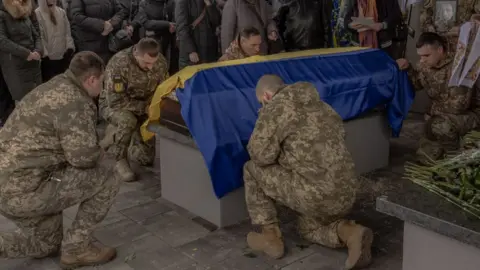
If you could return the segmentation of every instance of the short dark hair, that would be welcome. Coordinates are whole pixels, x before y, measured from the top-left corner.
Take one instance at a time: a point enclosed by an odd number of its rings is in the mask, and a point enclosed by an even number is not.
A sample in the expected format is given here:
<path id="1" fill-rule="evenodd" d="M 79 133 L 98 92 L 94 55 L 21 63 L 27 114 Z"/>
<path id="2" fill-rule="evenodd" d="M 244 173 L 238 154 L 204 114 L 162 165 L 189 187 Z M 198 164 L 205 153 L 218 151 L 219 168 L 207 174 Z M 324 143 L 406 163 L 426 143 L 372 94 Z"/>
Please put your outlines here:
<path id="1" fill-rule="evenodd" d="M 160 53 L 160 45 L 156 40 L 152 38 L 146 37 L 147 38 L 143 38 L 135 45 L 135 49 L 140 53 L 143 54 L 147 54 L 151 57 L 157 57 Z"/>
<path id="2" fill-rule="evenodd" d="M 105 64 L 101 57 L 95 53 L 91 51 L 82 51 L 75 54 L 71 61 L 69 65 L 69 70 L 81 81 L 82 81 L 91 76 L 100 77 L 103 73 L 105 69 Z"/>
<path id="3" fill-rule="evenodd" d="M 255 27 L 251 26 L 249 27 L 244 28 L 239 32 L 239 36 L 247 39 L 253 36 L 257 36 L 261 35 L 260 31 Z"/>
<path id="4" fill-rule="evenodd" d="M 426 45 L 428 45 L 436 47 L 441 47 L 445 50 L 447 50 L 447 42 L 446 38 L 436 33 L 432 32 L 425 32 L 420 35 L 420 36 L 416 44 L 417 49 L 422 47 Z"/>

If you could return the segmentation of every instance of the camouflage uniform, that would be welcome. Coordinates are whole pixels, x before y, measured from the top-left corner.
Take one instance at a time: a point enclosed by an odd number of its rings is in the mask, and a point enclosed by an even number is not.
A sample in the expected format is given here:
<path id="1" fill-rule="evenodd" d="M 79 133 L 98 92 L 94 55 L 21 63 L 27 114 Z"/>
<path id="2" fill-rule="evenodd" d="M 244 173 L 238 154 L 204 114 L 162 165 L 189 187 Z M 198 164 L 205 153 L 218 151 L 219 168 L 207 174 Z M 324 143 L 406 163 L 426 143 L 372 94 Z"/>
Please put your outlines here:
<path id="1" fill-rule="evenodd" d="M 16 232 L 0 232 L 0 257 L 16 258 L 21 257 L 43 257 L 56 252 L 62 245 L 62 254 L 82 253 L 90 247 L 91 235 L 94 227 L 103 220 L 110 208 L 119 189 L 120 182 L 112 172 L 115 160 L 104 158 L 98 145 L 96 130 L 96 106 L 94 102 L 71 72 L 67 71 L 33 90 L 20 102 L 0 132 L 0 212 L 20 227 Z M 71 227 L 63 237 L 62 220 L 62 210 L 80 203 L 78 213 Z"/>
<path id="2" fill-rule="evenodd" d="M 248 149 L 251 159 L 244 167 L 244 178 L 247 205 L 253 224 L 266 225 L 278 223 L 274 200 L 298 212 L 300 216 L 298 225 L 300 234 L 310 241 L 330 247 L 340 247 L 345 244 L 340 241 L 337 231 L 338 224 L 353 206 L 357 187 L 357 180 L 354 173 L 354 163 L 346 147 L 343 120 L 329 105 L 320 101 L 318 93 L 314 86 L 308 83 L 297 83 L 280 90 L 274 97 L 272 101 L 262 108 L 253 133 L 248 145 Z"/>
<path id="3" fill-rule="evenodd" d="M 224 54 L 220 57 L 219 62 L 232 60 L 243 59 L 248 57 L 242 49 L 238 41 L 238 38 L 236 38 L 230 45 L 226 50 Z"/>
<path id="4" fill-rule="evenodd" d="M 109 124 L 107 128 L 107 135 L 114 133 L 113 144 L 108 151 L 116 155 L 118 160 L 124 159 L 128 156 L 130 160 L 133 160 L 143 165 L 148 165 L 152 163 L 154 158 L 154 144 L 152 140 L 144 143 L 140 134 L 140 127 L 147 118 L 147 109 L 149 105 L 158 84 L 164 81 L 167 75 L 168 70 L 168 66 L 165 58 L 161 55 L 151 70 L 144 70 L 138 64 L 133 54 L 133 47 L 119 52 L 113 56 L 106 67 L 104 88 L 100 95 L 99 104 L 101 115 Z"/>
<path id="5" fill-rule="evenodd" d="M 448 83 L 453 65 L 453 54 L 448 54 L 435 68 L 428 68 L 420 64 L 415 68 L 409 68 L 409 75 L 416 90 L 425 89 L 432 102 L 427 118 L 425 129 L 425 136 L 420 142 L 420 146 L 417 152 L 421 162 L 427 156 L 435 160 L 440 158 L 446 153 L 444 152 L 458 149 L 461 136 L 465 134 L 478 126 L 479 120 L 474 112 L 473 89 L 462 86 L 456 87 L 448 87 Z"/>
<path id="6" fill-rule="evenodd" d="M 425 0 L 423 4 L 424 6 L 422 11 L 420 15 L 420 25 L 423 32 L 435 32 L 440 34 L 444 34 L 449 31 L 452 27 L 461 25 L 469 20 L 473 14 L 480 13 L 480 0 L 458 0 L 457 3 L 456 19 L 456 23 L 453 25 L 442 27 L 435 25 L 435 15 L 436 0 Z"/>

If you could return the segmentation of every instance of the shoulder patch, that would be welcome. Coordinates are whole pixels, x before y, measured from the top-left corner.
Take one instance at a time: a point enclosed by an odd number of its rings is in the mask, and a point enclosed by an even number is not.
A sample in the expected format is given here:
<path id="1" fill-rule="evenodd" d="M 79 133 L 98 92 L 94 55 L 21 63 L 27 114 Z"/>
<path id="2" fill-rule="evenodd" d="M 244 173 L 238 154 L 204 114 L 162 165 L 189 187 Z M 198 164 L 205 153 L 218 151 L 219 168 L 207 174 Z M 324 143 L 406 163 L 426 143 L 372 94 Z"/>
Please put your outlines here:
<path id="1" fill-rule="evenodd" d="M 113 75 L 113 83 L 114 91 L 118 93 L 121 93 L 125 91 L 126 87 L 126 86 L 122 78 L 122 76 L 117 74 L 118 75 Z"/>

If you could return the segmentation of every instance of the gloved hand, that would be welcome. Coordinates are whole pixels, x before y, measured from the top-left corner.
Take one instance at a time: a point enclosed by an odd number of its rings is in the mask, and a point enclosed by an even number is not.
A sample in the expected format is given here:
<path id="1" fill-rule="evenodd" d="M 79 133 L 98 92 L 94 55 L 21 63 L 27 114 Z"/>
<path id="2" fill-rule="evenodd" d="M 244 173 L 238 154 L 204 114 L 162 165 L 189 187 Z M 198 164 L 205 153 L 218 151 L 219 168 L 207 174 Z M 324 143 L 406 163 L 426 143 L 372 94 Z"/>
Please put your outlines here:
<path id="1" fill-rule="evenodd" d="M 64 55 L 64 59 L 70 59 L 72 58 L 74 54 L 74 50 L 70 48 L 68 49 L 67 50 Z"/>

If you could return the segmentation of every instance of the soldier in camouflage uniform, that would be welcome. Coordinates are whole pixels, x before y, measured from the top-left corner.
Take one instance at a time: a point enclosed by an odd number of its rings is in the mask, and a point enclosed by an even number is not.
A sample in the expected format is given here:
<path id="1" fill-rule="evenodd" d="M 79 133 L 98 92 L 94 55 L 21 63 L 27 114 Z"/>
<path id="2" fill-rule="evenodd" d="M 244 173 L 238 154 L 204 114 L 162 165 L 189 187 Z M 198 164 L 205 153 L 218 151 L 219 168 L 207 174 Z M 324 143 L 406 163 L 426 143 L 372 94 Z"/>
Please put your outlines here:
<path id="1" fill-rule="evenodd" d="M 254 27 L 244 28 L 238 35 L 237 38 L 233 41 L 219 60 L 219 62 L 233 60 L 241 59 L 260 54 L 260 47 L 262 42 L 262 38 L 259 30 Z"/>
<path id="2" fill-rule="evenodd" d="M 261 251 L 274 258 L 281 258 L 284 254 L 284 246 L 274 201 L 295 210 L 299 215 L 298 228 L 301 235 L 308 240 L 331 248 L 348 247 L 349 256 L 345 264 L 346 268 L 363 267 L 371 262 L 371 246 L 373 235 L 371 230 L 353 222 L 343 219 L 353 206 L 358 185 L 354 170 L 354 164 L 345 142 L 345 133 L 341 117 L 327 104 L 321 101 L 317 90 L 311 83 L 301 82 L 286 86 L 279 77 L 272 75 L 264 75 L 257 84 L 257 98 L 263 105 L 247 148 L 251 158 L 244 166 L 244 180 L 247 206 L 253 224 L 262 226 L 262 233 L 251 232 L 247 236 L 247 243 L 252 250 Z"/>
<path id="3" fill-rule="evenodd" d="M 19 258 L 26 257 L 41 258 L 55 254 L 61 249 L 61 266 L 67 269 L 108 262 L 116 255 L 115 248 L 93 246 L 91 235 L 93 230 L 105 217 L 115 198 L 121 183 L 115 171 L 115 159 L 104 156 L 98 143 L 96 130 L 97 110 L 93 99 L 100 93 L 103 81 L 104 64 L 101 58 L 93 52 L 84 51 L 77 54 L 72 60 L 68 70 L 36 88 L 21 100 L 0 132 L 0 213 L 12 221 L 20 228 L 16 232 L 0 232 L 0 258 Z M 80 203 L 77 215 L 71 226 L 63 236 L 63 221 L 62 210 Z"/>
<path id="4" fill-rule="evenodd" d="M 147 118 L 147 110 L 157 86 L 166 79 L 168 70 L 166 59 L 161 55 L 159 43 L 151 38 L 143 38 L 135 46 L 121 51 L 114 55 L 107 65 L 105 75 L 105 85 L 100 95 L 99 104 L 101 115 L 108 123 L 105 136 L 101 142 L 102 147 L 115 155 L 120 162 L 122 168 L 121 173 L 123 181 L 135 181 L 135 175 L 130 167 L 129 160 L 145 166 L 153 163 L 154 155 L 154 141 L 143 142 L 140 133 L 140 127 Z"/>
<path id="5" fill-rule="evenodd" d="M 425 89 L 432 102 L 427 118 L 425 129 L 425 136 L 420 142 L 420 146 L 417 152 L 418 161 L 422 163 L 428 163 L 429 160 L 436 160 L 442 158 L 447 151 L 458 150 L 461 136 L 474 129 L 478 126 L 479 120 L 474 111 L 475 106 L 473 89 L 465 86 L 457 86 L 449 87 L 448 83 L 452 72 L 454 53 L 447 50 L 447 42 L 445 38 L 436 33 L 426 32 L 420 36 L 416 46 L 420 59 L 419 67 L 413 68 L 406 59 L 398 59 L 397 62 L 400 68 L 408 70 L 410 78 L 416 90 L 420 90 Z"/>
<path id="6" fill-rule="evenodd" d="M 476 13 L 480 13 L 480 0 L 458 0 L 456 13 L 452 15 L 456 17 L 456 19 L 453 25 L 445 25 L 440 22 L 440 25 L 435 24 L 435 17 L 437 12 L 436 8 L 437 0 L 425 0 L 423 4 L 423 9 L 420 16 L 420 22 L 421 28 L 423 32 L 435 32 L 440 34 L 450 36 L 457 37 L 459 32 L 459 26 L 466 22 L 470 20 L 471 16 Z"/>

